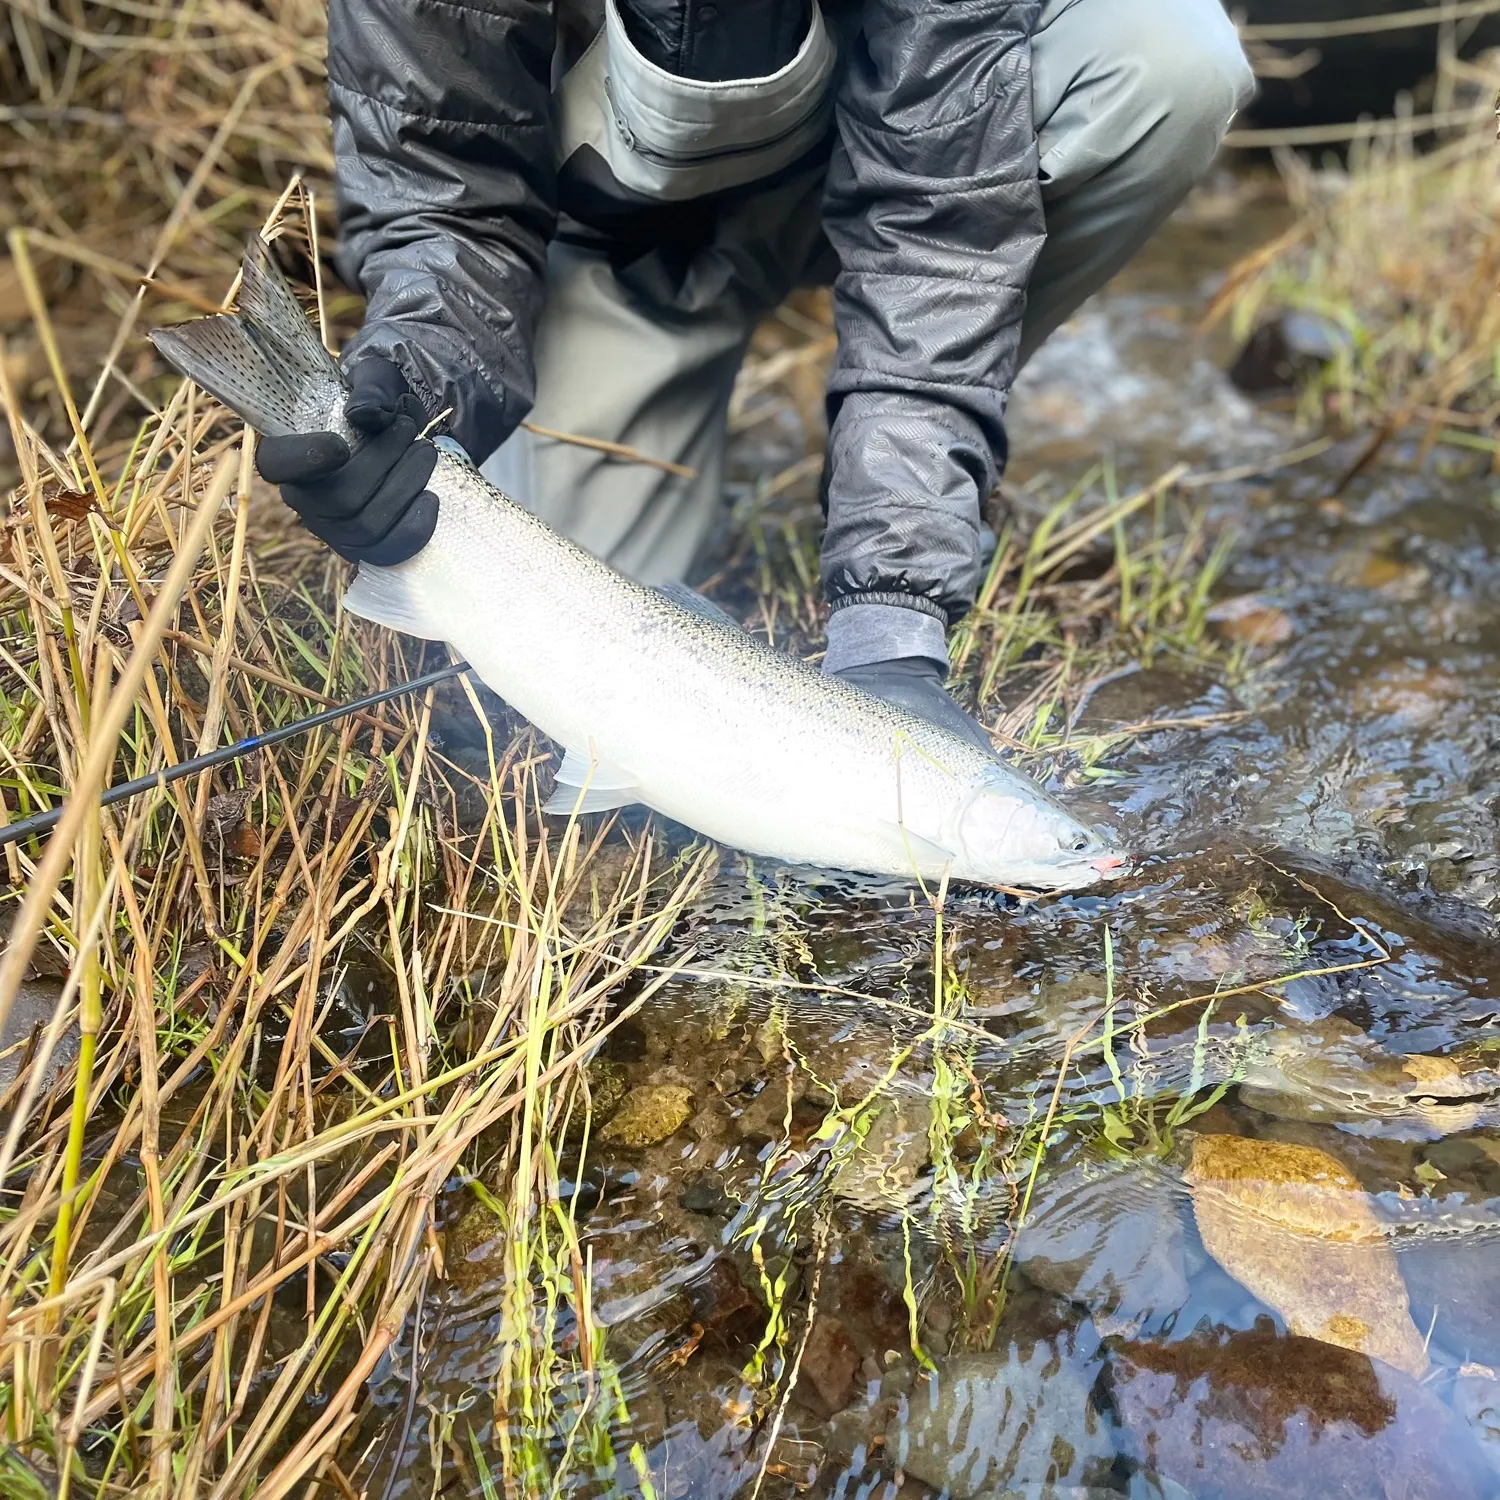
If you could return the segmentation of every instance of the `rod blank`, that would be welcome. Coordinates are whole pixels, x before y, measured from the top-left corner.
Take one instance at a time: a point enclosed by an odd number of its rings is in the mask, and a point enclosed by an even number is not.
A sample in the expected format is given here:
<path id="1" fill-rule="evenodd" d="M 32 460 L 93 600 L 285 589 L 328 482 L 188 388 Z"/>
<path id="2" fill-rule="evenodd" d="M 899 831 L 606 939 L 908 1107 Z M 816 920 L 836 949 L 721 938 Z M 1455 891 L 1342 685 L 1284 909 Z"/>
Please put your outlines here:
<path id="1" fill-rule="evenodd" d="M 99 799 L 101 807 L 114 805 L 156 788 L 162 788 L 186 776 L 204 772 L 394 698 L 426 688 L 470 670 L 467 662 L 459 662 L 277 728 L 162 769 L 156 773 L 106 788 Z M 49 831 L 62 817 L 66 803 L 0 828 L 0 847 Z"/>

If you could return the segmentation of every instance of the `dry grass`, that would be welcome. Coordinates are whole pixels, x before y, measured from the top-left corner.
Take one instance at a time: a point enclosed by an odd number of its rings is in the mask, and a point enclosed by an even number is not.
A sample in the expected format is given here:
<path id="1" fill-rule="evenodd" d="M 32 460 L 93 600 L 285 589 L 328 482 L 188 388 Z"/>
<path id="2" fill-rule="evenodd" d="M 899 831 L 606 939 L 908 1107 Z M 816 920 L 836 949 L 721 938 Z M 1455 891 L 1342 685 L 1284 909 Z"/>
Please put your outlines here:
<path id="1" fill-rule="evenodd" d="M 0 265 L 3 395 L 17 481 L 0 539 L 0 807 L 16 816 L 70 797 L 74 812 L 51 842 L 9 846 L 0 1012 L 51 974 L 63 982 L 54 1022 L 27 1039 L 29 1063 L 11 1094 L 0 1161 L 0 1408 L 3 1493 L 285 1495 L 317 1476 L 328 1494 L 383 1478 L 396 1449 L 368 1417 L 366 1381 L 443 1275 L 440 1192 L 483 1164 L 509 1206 L 516 1268 L 502 1385 L 516 1391 L 554 1377 L 558 1302 L 587 1327 L 586 1271 L 557 1196 L 554 1142 L 586 1106 L 579 1066 L 607 1024 L 606 1001 L 660 944 L 710 868 L 707 851 L 666 852 L 648 837 L 612 842 L 607 860 L 579 829 L 540 836 L 536 780 L 547 763 L 526 738 L 496 737 L 473 689 L 399 703 L 100 816 L 98 789 L 414 673 L 418 649 L 339 618 L 341 570 L 257 491 L 238 426 L 158 366 L 140 336 L 143 327 L 221 305 L 246 229 L 271 222 L 306 267 L 316 266 L 307 194 L 282 192 L 295 169 L 327 170 L 318 5 L 6 7 L 3 216 L 12 254 Z M 578 1424 L 599 1419 L 606 1448 L 615 1398 L 590 1344 L 564 1360 L 582 1382 Z M 433 717 L 482 747 L 459 763 L 441 753 Z M 47 1052 L 79 1033 L 78 1059 L 49 1080 Z M 506 1450 L 495 1469 L 509 1479 L 537 1460 Z M 335 288 L 321 310 L 335 321 L 356 308 Z M 666 976 L 636 985 L 637 1005 Z"/>
<path id="2" fill-rule="evenodd" d="M 605 1023 L 605 1000 L 661 943 L 707 870 L 704 850 L 669 858 L 646 838 L 602 865 L 576 825 L 548 843 L 536 823 L 538 757 L 524 738 L 489 746 L 475 773 L 438 753 L 433 716 L 464 714 L 488 737 L 479 703 L 409 702 L 100 815 L 98 788 L 415 670 L 399 641 L 340 621 L 328 564 L 308 545 L 255 527 L 242 437 L 182 386 L 115 467 L 81 442 L 72 456 L 51 452 L 10 410 L 23 473 L 0 590 L 4 632 L 4 792 L 13 809 L 50 805 L 65 787 L 76 813 L 48 843 L 10 846 L 11 942 L 0 977 L 0 1008 L 32 969 L 67 976 L 60 1003 L 16 1089 L 0 1161 L 3 1412 L 11 1476 L 77 1493 L 287 1494 L 318 1473 L 336 1487 L 365 1402 L 365 1381 L 443 1268 L 434 1207 L 442 1187 L 484 1155 L 514 1201 L 517 1278 L 508 1351 L 523 1365 L 552 1349 L 527 1290 L 538 1237 L 562 1264 L 578 1243 L 536 1222 L 557 1199 L 551 1141 L 583 1105 L 577 1070 Z M 83 1033 L 78 1062 L 46 1088 L 46 1054 L 69 1026 Z M 97 470 L 103 493 L 71 520 L 57 496 L 91 490 Z M 376 965 L 374 996 L 351 995 L 343 975 Z"/>
<path id="3" fill-rule="evenodd" d="M 1318 170 L 1290 154 L 1280 161 L 1298 219 L 1277 241 L 1245 258 L 1227 279 L 1210 316 L 1229 316 L 1241 337 L 1270 312 L 1289 310 L 1312 314 L 1338 329 L 1338 350 L 1329 364 L 1309 379 L 1302 395 L 1302 416 L 1340 431 L 1368 431 L 1371 436 L 1357 467 L 1364 468 L 1397 434 L 1417 434 L 1422 459 L 1438 441 L 1495 453 L 1492 431 L 1500 412 L 1500 369 L 1494 353 L 1500 329 L 1500 161 L 1493 123 L 1485 121 L 1418 155 L 1409 132 L 1355 145 L 1347 162 Z M 1446 87 L 1461 104 L 1488 104 L 1500 83 L 1500 56 L 1489 54 L 1472 63 L 1449 61 Z"/>

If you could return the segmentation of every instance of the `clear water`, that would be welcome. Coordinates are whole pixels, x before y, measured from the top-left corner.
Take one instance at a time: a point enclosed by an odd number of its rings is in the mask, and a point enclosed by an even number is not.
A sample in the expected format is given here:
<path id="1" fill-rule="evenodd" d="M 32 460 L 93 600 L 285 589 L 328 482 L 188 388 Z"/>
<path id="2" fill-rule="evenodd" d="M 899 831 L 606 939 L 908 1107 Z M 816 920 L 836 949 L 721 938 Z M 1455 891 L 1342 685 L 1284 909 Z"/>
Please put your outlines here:
<path id="1" fill-rule="evenodd" d="M 686 1123 L 650 1146 L 595 1145 L 572 1187 L 593 1277 L 593 1308 L 628 1411 L 613 1423 L 611 1460 L 573 1466 L 570 1493 L 674 1496 L 1191 1496 L 1201 1500 L 1340 1496 L 1444 1500 L 1500 1493 L 1500 967 L 1493 918 L 1500 905 L 1500 516 L 1496 482 L 1472 455 L 1438 454 L 1418 471 L 1384 467 L 1329 498 L 1348 449 L 1284 473 L 1199 491 L 1215 527 L 1231 522 L 1240 538 L 1222 594 L 1265 592 L 1290 629 L 1242 680 L 1158 667 L 1109 682 L 1090 699 L 1083 725 L 1209 719 L 1137 738 L 1111 758 L 1100 812 L 1142 857 L 1132 877 L 1108 889 L 1024 906 L 959 891 L 942 914 L 909 890 L 725 858 L 713 885 L 673 941 L 692 964 L 614 1035 L 594 1068 L 601 1090 L 678 1085 L 692 1100 Z M 1291 449 L 1297 435 L 1232 392 L 1192 327 L 1205 280 L 1256 228 L 1201 213 L 1178 220 L 1131 275 L 1060 334 L 1026 375 L 1013 412 L 1018 482 L 1046 468 L 1072 476 L 1108 448 L 1127 483 L 1182 457 L 1207 469 Z M 1189 1177 L 1195 1139 L 1316 1147 L 1343 1165 L 1375 1227 L 1352 1274 L 1383 1320 L 1408 1319 L 1425 1351 L 1420 1375 L 1290 1329 L 1286 1305 L 1315 1281 L 1242 1216 L 1235 1276 L 1209 1248 Z M 415 1392 L 391 1496 L 483 1494 L 472 1464 L 434 1474 L 433 1454 L 487 1447 L 520 1415 L 493 1410 L 502 1247 L 478 1243 L 430 1304 L 414 1370 L 410 1333 L 375 1385 L 377 1414 L 396 1427 Z M 774 433 L 756 429 L 741 446 L 742 468 L 781 462 Z"/>

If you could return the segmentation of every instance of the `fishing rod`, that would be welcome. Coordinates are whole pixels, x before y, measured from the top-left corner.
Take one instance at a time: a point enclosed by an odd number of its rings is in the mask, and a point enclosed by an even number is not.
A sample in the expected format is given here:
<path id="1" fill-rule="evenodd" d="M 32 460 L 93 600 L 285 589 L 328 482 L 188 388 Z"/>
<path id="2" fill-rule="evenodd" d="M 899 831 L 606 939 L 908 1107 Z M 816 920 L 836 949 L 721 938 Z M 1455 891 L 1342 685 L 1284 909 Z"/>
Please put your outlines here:
<path id="1" fill-rule="evenodd" d="M 100 798 L 100 807 L 111 806 L 157 788 L 162 788 L 184 777 L 212 769 L 402 695 L 421 690 L 470 670 L 468 663 L 462 661 L 328 709 L 263 734 L 250 737 L 162 769 L 157 772 L 106 788 Z M 0 847 L 50 830 L 61 818 L 67 804 L 62 805 L 0 828 Z"/>

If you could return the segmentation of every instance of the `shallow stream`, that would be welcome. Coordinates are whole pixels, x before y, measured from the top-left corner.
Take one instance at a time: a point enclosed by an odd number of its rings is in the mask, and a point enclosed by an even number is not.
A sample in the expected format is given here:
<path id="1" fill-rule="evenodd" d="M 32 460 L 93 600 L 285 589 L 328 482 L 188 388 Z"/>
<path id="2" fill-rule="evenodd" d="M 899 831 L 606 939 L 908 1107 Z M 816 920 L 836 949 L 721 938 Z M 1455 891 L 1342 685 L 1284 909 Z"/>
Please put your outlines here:
<path id="1" fill-rule="evenodd" d="M 1075 731 L 1171 721 L 1110 751 L 1087 793 L 1139 857 L 1131 877 L 1104 890 L 1021 905 L 980 893 L 950 892 L 940 920 L 922 893 L 724 857 L 712 887 L 659 962 L 689 965 L 612 1036 L 590 1069 L 595 1140 L 565 1186 L 593 1272 L 592 1315 L 620 1387 L 608 1444 L 569 1470 L 568 1493 L 674 1497 L 1142 1497 L 1457 1500 L 1500 1493 L 1500 880 L 1500 483 L 1474 453 L 1402 451 L 1334 493 L 1359 446 L 1348 442 L 1294 467 L 1199 488 L 1209 530 L 1238 536 L 1218 596 L 1232 600 L 1222 667 L 1151 665 L 1095 687 Z M 1262 227 L 1207 196 L 1173 223 L 1137 266 L 1058 335 L 1024 376 L 1012 413 L 1018 487 L 1047 471 L 1073 477 L 1107 450 L 1124 484 L 1147 480 L 1181 458 L 1201 472 L 1255 466 L 1306 441 L 1285 417 L 1238 394 L 1221 373 L 1230 349 L 1193 331 L 1211 280 Z M 433 1455 L 459 1449 L 440 1492 L 484 1494 L 471 1454 L 546 1429 L 566 1435 L 566 1414 L 492 1405 L 506 1240 L 466 1187 L 447 1204 L 450 1280 L 431 1298 L 415 1364 L 409 1332 L 376 1380 L 376 1402 L 408 1435 L 387 1494 L 433 1494 Z M 742 444 L 742 468 L 774 441 L 758 430 Z"/>

